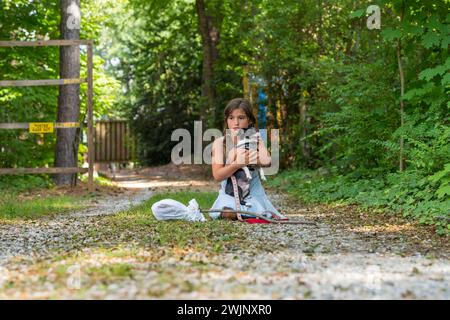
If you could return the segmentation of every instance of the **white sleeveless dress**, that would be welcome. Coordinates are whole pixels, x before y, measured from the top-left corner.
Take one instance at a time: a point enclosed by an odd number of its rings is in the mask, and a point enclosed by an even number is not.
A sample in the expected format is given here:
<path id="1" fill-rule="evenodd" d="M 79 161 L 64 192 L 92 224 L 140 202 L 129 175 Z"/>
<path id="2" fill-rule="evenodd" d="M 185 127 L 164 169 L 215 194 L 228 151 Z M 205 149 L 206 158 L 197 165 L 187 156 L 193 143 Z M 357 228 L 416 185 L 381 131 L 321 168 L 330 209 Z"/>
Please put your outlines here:
<path id="1" fill-rule="evenodd" d="M 254 212 L 261 214 L 267 210 L 273 212 L 277 215 L 281 216 L 277 209 L 273 206 L 271 202 L 268 198 L 261 183 L 260 177 L 258 171 L 259 170 L 251 170 L 252 179 L 250 181 L 250 194 L 243 200 L 249 205 L 241 205 L 241 210 L 249 211 Z M 225 193 L 225 189 L 227 181 L 227 179 L 223 179 L 220 184 L 219 194 L 217 198 L 211 208 L 212 209 L 222 209 L 226 207 L 236 210 L 236 205 L 234 197 L 229 195 Z M 216 219 L 220 217 L 220 212 L 210 212 L 209 214 L 211 218 Z"/>

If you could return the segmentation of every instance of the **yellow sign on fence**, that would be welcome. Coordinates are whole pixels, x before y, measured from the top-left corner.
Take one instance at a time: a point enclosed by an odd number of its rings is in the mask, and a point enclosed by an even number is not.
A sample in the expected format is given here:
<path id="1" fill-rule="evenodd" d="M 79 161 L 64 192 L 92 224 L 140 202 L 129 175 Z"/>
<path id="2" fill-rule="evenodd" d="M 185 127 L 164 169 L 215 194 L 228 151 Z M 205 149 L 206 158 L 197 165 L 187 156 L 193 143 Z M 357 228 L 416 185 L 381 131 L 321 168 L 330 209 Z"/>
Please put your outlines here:
<path id="1" fill-rule="evenodd" d="M 29 132 L 32 133 L 51 133 L 55 130 L 54 129 L 53 123 L 49 122 L 50 123 L 42 122 L 37 122 L 35 123 L 29 123 Z"/>

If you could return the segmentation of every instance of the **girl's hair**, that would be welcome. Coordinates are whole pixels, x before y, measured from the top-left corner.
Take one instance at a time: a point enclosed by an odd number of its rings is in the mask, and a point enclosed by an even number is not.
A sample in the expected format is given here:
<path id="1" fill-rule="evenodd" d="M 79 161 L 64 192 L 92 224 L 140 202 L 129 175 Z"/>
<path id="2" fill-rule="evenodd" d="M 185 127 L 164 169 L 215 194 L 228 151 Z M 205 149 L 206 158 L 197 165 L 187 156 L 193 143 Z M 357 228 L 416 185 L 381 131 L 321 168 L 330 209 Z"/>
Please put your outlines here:
<path id="1" fill-rule="evenodd" d="M 224 114 L 225 118 L 224 117 L 223 131 L 224 137 L 223 141 L 224 153 L 224 160 L 223 158 L 224 164 L 226 158 L 225 151 L 230 149 L 233 145 L 229 136 L 227 133 L 227 120 L 230 115 L 234 110 L 238 109 L 242 109 L 248 118 L 250 123 L 248 128 L 256 127 L 256 119 L 252 111 L 251 103 L 247 99 L 241 98 L 236 98 L 229 101 L 224 110 Z"/>
<path id="2" fill-rule="evenodd" d="M 230 100 L 224 110 L 224 114 L 225 118 L 224 117 L 223 131 L 224 135 L 226 134 L 227 124 L 227 120 L 229 116 L 234 110 L 239 109 L 239 108 L 243 110 L 250 121 L 250 123 L 249 128 L 254 127 L 256 123 L 256 119 L 252 111 L 252 108 L 250 103 L 247 99 L 241 98 L 236 98 L 231 100 Z"/>

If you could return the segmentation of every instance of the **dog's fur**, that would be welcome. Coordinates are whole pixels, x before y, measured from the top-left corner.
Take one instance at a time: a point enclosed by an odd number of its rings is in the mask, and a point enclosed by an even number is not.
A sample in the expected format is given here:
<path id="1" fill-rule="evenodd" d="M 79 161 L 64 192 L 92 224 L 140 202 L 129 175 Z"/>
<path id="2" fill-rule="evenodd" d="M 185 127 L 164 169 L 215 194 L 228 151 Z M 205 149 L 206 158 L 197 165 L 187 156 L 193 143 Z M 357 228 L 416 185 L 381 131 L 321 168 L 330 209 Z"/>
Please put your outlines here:
<path id="1" fill-rule="evenodd" d="M 245 199 L 250 193 L 250 184 L 251 176 L 250 169 L 254 171 L 254 165 L 249 165 L 251 166 L 246 166 L 236 171 L 234 175 L 236 178 L 237 184 L 240 203 L 242 205 L 246 205 Z M 258 150 L 258 144 L 260 136 L 254 127 L 246 129 L 240 129 L 237 135 L 238 139 L 237 148 L 244 148 L 247 150 Z M 233 188 L 231 177 L 228 177 L 225 189 L 225 193 L 229 195 L 234 197 L 234 193 Z"/>

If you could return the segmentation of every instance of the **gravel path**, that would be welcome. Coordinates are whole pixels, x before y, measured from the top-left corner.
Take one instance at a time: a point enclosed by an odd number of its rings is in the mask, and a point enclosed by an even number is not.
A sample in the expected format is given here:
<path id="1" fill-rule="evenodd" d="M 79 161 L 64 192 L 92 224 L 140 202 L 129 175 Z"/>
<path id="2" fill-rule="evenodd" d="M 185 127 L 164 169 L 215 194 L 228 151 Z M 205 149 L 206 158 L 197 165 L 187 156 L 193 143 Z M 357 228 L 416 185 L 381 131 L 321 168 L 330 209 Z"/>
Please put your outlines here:
<path id="1" fill-rule="evenodd" d="M 242 271 L 247 292 L 241 298 L 318 299 L 450 299 L 450 264 L 447 251 L 439 258 L 424 257 L 420 252 L 411 252 L 408 244 L 402 241 L 393 240 L 391 234 L 385 237 L 355 232 L 331 227 L 325 223 L 320 223 L 320 218 L 313 218 L 318 222 L 317 226 L 297 225 L 244 226 L 249 239 L 254 239 L 249 249 L 243 253 L 229 253 L 218 259 L 227 261 L 226 266 L 228 276 L 233 276 L 231 270 Z M 312 215 L 305 210 L 303 214 L 290 214 L 291 219 L 310 220 Z M 258 244 L 270 241 L 270 249 L 258 253 Z M 276 198 L 272 195 L 272 200 L 280 206 L 282 197 Z M 285 205 L 283 209 L 287 212 L 292 211 Z M 233 296 L 224 294 L 225 299 Z"/>
<path id="2" fill-rule="evenodd" d="M 19 256 L 41 256 L 47 254 L 51 254 L 52 250 L 57 249 L 73 250 L 82 247 L 83 243 L 93 239 L 86 238 L 84 235 L 100 217 L 110 215 L 132 207 L 150 198 L 152 192 L 147 190 L 141 190 L 136 192 L 125 192 L 120 196 L 109 197 L 98 200 L 94 202 L 93 206 L 77 212 L 60 214 L 56 216 L 45 217 L 35 220 L 17 222 L 0 225 L 0 266 L 7 264 L 10 259 Z M 78 238 L 82 239 L 82 242 L 73 241 Z"/>
<path id="3" fill-rule="evenodd" d="M 146 299 L 150 298 L 201 299 L 450 299 L 450 264 L 448 246 L 431 250 L 434 244 L 422 239 L 421 245 L 416 245 L 401 231 L 379 232 L 362 228 L 348 228 L 348 224 L 333 224 L 330 215 L 341 220 L 338 210 L 324 214 L 319 207 L 308 207 L 293 203 L 284 196 L 269 194 L 275 205 L 293 219 L 315 221 L 318 225 L 249 225 L 236 222 L 236 231 L 245 236 L 245 240 L 219 253 L 191 250 L 177 251 L 173 248 L 154 248 L 123 242 L 123 254 L 112 256 L 86 247 L 98 240 L 90 231 L 94 225 L 99 226 L 106 216 L 135 205 L 151 197 L 151 190 L 100 200 L 96 207 L 74 213 L 17 224 L 0 225 L 0 299 L 20 298 L 31 298 Z M 50 269 L 44 281 L 37 276 L 29 276 L 35 266 L 46 259 L 56 249 L 78 252 L 86 258 L 80 267 L 79 286 L 75 289 L 58 287 L 54 283 L 62 274 Z M 108 273 L 106 282 L 101 279 L 88 280 L 83 268 L 101 265 L 101 261 L 123 266 L 117 278 Z M 24 286 L 17 288 L 7 287 L 11 279 L 24 279 Z"/>

